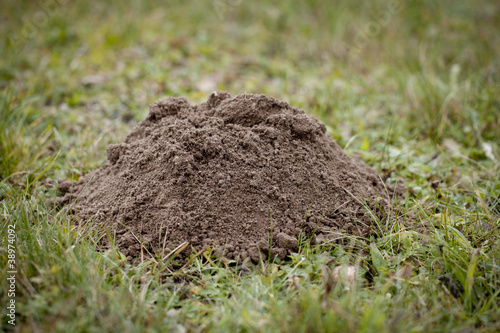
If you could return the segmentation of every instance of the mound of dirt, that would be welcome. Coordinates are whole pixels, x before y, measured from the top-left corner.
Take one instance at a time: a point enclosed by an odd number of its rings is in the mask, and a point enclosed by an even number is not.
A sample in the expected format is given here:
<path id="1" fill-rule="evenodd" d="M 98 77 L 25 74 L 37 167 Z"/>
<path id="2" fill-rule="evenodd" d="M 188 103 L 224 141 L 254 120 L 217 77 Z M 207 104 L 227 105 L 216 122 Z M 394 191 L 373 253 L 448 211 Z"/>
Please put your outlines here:
<path id="1" fill-rule="evenodd" d="M 107 163 L 73 183 L 66 181 L 58 185 L 64 196 L 56 199 L 61 207 L 79 198 L 71 208 L 78 221 L 92 219 L 93 223 L 104 224 L 113 232 L 120 249 L 126 255 L 136 258 L 141 252 L 141 246 L 151 252 L 165 247 L 167 252 L 185 241 L 190 244 L 186 251 L 203 249 L 208 246 L 227 258 L 250 258 L 254 261 L 269 254 L 284 258 L 298 247 L 299 235 L 317 235 L 316 240 L 332 240 L 346 233 L 366 236 L 370 234 L 373 218 L 366 206 L 375 214 L 383 214 L 389 203 L 383 184 L 376 172 L 361 162 L 350 159 L 326 132 L 325 125 L 303 111 L 282 101 L 262 95 L 246 94 L 233 97 L 225 92 L 211 94 L 207 102 L 194 106 L 185 99 L 173 97 L 161 100 L 151 105 L 148 116 L 135 127 L 122 143 L 110 145 L 107 150 Z"/>

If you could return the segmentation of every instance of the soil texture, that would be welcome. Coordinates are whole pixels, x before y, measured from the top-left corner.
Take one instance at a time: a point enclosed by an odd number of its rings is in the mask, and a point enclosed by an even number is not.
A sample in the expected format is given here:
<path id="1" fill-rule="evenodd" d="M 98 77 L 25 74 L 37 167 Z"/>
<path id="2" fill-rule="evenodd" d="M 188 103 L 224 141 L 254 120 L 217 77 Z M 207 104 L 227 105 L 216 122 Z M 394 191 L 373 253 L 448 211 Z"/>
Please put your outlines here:
<path id="1" fill-rule="evenodd" d="M 63 196 L 56 199 L 57 204 L 71 209 L 71 213 L 79 221 L 92 219 L 92 223 L 105 226 L 115 238 L 122 253 L 133 258 L 138 256 L 142 250 L 167 253 L 186 241 L 190 244 L 183 253 L 210 247 L 218 255 L 231 259 L 248 257 L 255 262 L 261 257 L 276 256 L 282 259 L 297 249 L 304 236 L 313 237 L 316 242 L 334 241 L 346 234 L 371 235 L 375 216 L 383 215 L 389 206 L 389 199 L 384 184 L 375 171 L 363 163 L 349 158 L 326 131 L 326 126 L 302 110 L 277 99 L 263 95 L 247 94 L 232 96 L 225 92 L 214 92 L 204 104 L 192 105 L 184 98 L 172 97 L 160 100 L 151 105 L 147 117 L 135 126 L 123 142 L 107 147 L 107 162 L 98 169 L 86 175 L 76 182 L 63 181 L 58 184 Z"/>

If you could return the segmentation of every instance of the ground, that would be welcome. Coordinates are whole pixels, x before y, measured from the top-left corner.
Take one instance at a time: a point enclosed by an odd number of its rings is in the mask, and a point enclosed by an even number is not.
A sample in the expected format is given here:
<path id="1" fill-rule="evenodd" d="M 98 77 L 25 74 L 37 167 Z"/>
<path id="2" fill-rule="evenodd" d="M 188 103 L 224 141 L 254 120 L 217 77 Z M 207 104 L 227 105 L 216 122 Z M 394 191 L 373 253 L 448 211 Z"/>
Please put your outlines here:
<path id="1" fill-rule="evenodd" d="M 500 242 L 499 238 L 500 198 L 500 83 L 500 4 L 496 1 L 341 1 L 332 5 L 321 1 L 244 1 L 238 0 L 147 2 L 3 1 L 1 5 L 0 84 L 0 196 L 1 328 L 24 332 L 80 332 L 291 331 L 459 332 L 500 330 Z M 151 103 L 164 96 L 185 96 L 194 104 L 205 100 L 212 90 L 268 94 L 302 108 L 326 123 L 328 131 L 345 151 L 374 167 L 389 184 L 403 183 L 409 191 L 400 201 L 402 215 L 415 219 L 414 225 L 403 225 L 393 218 L 378 220 L 377 235 L 371 238 L 347 237 L 343 245 L 321 245 L 305 240 L 289 261 L 270 260 L 255 266 L 236 267 L 206 251 L 180 266 L 174 258 L 129 263 L 115 248 L 99 251 L 98 234 L 88 225 L 76 225 L 46 203 L 57 194 L 54 179 L 77 179 L 105 162 L 107 144 L 120 142 L 135 123 L 144 118 Z M 336 267 L 345 267 L 333 275 Z"/>

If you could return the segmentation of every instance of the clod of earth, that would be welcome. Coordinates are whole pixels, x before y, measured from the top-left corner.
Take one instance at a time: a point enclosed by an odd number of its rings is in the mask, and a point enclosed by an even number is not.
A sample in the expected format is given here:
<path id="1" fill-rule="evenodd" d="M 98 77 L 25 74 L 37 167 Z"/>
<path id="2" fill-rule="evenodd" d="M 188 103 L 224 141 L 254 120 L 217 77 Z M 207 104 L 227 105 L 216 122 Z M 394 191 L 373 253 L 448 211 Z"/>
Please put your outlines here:
<path id="1" fill-rule="evenodd" d="M 136 257 L 142 252 L 168 251 L 187 241 L 190 245 L 183 254 L 209 247 L 224 257 L 257 260 L 268 255 L 284 258 L 298 248 L 302 236 L 313 236 L 316 241 L 334 241 L 346 234 L 367 236 L 372 233 L 373 218 L 384 214 L 389 206 L 389 199 L 384 185 L 375 171 L 363 163 L 349 158 L 326 131 L 326 126 L 302 110 L 277 99 L 263 95 L 246 94 L 233 97 L 225 92 L 211 94 L 207 102 L 193 106 L 184 98 L 169 97 L 152 104 L 146 118 L 135 126 L 122 143 L 108 146 L 106 164 L 75 182 L 64 181 L 58 186 L 63 195 L 55 200 L 61 206 L 66 206 L 77 221 L 91 220 L 96 224 L 104 224 L 115 237 L 120 250 L 127 256 Z"/>

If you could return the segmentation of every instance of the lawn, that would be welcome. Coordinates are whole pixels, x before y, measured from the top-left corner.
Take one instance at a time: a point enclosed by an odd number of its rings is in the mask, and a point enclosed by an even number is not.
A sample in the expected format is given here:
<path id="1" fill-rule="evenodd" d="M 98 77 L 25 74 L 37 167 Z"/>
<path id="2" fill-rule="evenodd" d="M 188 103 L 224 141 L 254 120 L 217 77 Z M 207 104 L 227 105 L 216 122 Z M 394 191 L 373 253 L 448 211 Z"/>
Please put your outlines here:
<path id="1" fill-rule="evenodd" d="M 0 3 L 0 91 L 0 296 L 1 312 L 0 329 L 21 332 L 248 332 L 259 331 L 308 332 L 500 332 L 500 2 L 492 0 L 436 1 L 319 1 L 244 1 L 240 0 L 93 2 L 58 0 L 10 1 Z M 302 243 L 298 252 L 286 261 L 270 260 L 257 264 L 234 265 L 213 256 L 210 249 L 183 264 L 150 259 L 130 263 L 116 248 L 100 250 L 99 233 L 89 224 L 76 224 L 47 202 L 57 195 L 57 179 L 76 179 L 105 163 L 107 145 L 120 142 L 137 122 L 144 118 L 151 103 L 164 96 L 185 96 L 193 103 L 204 102 L 213 90 L 267 94 L 302 108 L 325 123 L 328 131 L 349 156 L 357 156 L 377 170 L 389 184 L 405 184 L 407 195 L 399 199 L 401 214 L 415 221 L 407 225 L 392 217 L 377 222 L 376 236 L 365 238 L 347 236 L 342 245 Z M 331 273 L 341 266 L 339 277 Z M 352 267 L 353 275 L 342 274 Z"/>

